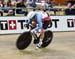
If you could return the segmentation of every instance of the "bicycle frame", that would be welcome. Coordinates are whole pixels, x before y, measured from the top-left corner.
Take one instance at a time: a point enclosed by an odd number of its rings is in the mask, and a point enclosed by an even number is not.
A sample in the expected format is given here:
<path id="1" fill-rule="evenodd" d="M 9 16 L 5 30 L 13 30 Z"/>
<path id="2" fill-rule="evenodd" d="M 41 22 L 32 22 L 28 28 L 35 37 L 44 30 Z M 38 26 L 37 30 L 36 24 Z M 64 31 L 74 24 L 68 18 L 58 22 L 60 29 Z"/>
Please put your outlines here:
<path id="1" fill-rule="evenodd" d="M 33 32 L 30 31 L 33 29 L 34 29 L 30 23 L 30 25 L 26 24 L 25 25 L 27 29 L 31 29 L 29 30 L 34 38 L 35 39 L 37 39 L 37 35 Z"/>
<path id="2" fill-rule="evenodd" d="M 40 37 L 41 36 L 37 37 L 38 35 L 36 34 L 39 34 L 31 31 L 33 28 L 30 26 L 31 29 L 28 31 L 23 33 L 19 36 L 17 40 L 16 45 L 19 50 L 22 50 L 28 47 L 30 44 L 32 40 L 33 39 L 34 39 L 33 43 L 36 44 L 40 43 L 39 42 Z M 43 40 L 42 43 L 43 41 L 42 48 L 46 47 L 51 43 L 53 36 L 52 32 L 49 30 L 47 31 L 45 31 L 45 35 Z M 32 37 L 33 37 L 33 38 L 32 39 Z M 48 38 L 49 38 L 49 39 L 48 40 Z"/>
<path id="3" fill-rule="evenodd" d="M 31 33 L 35 40 L 36 38 L 37 40 L 37 36 L 34 32 L 32 33 L 31 31 Z"/>

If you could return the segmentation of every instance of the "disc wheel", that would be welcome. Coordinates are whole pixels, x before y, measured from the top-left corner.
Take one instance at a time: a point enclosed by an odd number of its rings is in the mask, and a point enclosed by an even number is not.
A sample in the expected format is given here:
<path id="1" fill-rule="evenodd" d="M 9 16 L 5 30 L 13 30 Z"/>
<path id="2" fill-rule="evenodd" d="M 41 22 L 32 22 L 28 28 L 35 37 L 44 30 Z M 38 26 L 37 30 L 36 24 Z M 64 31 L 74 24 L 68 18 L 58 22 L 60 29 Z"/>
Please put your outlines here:
<path id="1" fill-rule="evenodd" d="M 42 48 L 47 47 L 51 42 L 53 38 L 53 33 L 49 30 L 45 32 L 43 41 Z"/>
<path id="2" fill-rule="evenodd" d="M 21 34 L 18 38 L 16 43 L 16 47 L 20 50 L 22 50 L 28 47 L 30 44 L 32 40 L 32 37 L 31 32 L 25 32 Z"/>

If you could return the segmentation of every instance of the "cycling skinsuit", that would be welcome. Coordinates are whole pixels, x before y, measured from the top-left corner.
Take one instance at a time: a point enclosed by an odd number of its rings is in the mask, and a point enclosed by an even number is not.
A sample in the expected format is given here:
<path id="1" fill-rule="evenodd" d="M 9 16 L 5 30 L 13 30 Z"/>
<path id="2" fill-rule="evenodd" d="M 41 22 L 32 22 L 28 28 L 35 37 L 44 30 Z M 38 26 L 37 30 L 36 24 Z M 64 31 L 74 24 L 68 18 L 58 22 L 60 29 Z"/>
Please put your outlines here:
<path id="1" fill-rule="evenodd" d="M 47 12 L 37 12 L 36 15 L 36 19 L 38 23 L 38 26 L 34 29 L 37 31 L 40 29 L 47 29 L 48 26 L 50 22 L 50 18 Z"/>
<path id="2" fill-rule="evenodd" d="M 35 31 L 38 31 L 39 29 L 43 29 L 43 25 L 42 18 L 42 14 L 39 12 L 37 12 L 36 15 L 36 20 L 38 24 L 37 27 L 34 28 Z"/>
<path id="3" fill-rule="evenodd" d="M 41 12 L 31 12 L 31 18 L 29 14 L 29 22 L 31 23 L 32 20 L 30 19 L 35 16 L 36 18 L 36 20 L 38 24 L 34 29 L 35 31 L 39 31 L 39 29 L 43 29 L 43 18 L 47 17 L 48 16 L 47 13 L 44 13 L 44 14 Z"/>

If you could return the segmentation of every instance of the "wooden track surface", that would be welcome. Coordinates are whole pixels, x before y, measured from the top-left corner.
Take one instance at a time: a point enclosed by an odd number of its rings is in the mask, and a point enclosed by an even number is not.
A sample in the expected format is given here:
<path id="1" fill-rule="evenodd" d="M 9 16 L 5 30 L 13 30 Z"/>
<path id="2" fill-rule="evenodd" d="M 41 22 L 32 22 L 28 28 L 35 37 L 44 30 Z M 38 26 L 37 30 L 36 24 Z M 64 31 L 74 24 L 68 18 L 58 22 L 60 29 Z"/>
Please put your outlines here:
<path id="1" fill-rule="evenodd" d="M 47 48 L 43 49 L 39 49 L 37 50 L 36 51 L 35 46 L 33 43 L 32 45 L 33 41 L 31 44 L 28 48 L 22 51 L 20 51 L 17 49 L 15 43 L 16 45 L 17 36 L 18 38 L 19 34 L 11 35 L 0 35 L 0 59 L 75 59 L 75 32 L 56 32 L 55 34 L 54 32 L 54 37 L 52 42 Z"/>

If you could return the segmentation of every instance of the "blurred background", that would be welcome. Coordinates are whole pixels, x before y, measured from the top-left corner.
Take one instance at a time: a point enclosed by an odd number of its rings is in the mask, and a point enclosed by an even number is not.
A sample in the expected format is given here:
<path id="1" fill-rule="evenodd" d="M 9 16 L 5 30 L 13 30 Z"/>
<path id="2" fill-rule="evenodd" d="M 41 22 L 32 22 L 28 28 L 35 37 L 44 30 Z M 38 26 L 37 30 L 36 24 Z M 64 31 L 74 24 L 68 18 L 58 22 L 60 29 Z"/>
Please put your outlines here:
<path id="1" fill-rule="evenodd" d="M 0 16 L 27 16 L 28 12 L 35 9 L 37 11 L 39 9 L 43 8 L 44 7 L 48 10 L 49 14 L 53 16 L 58 15 L 75 15 L 75 0 L 0 0 Z"/>

